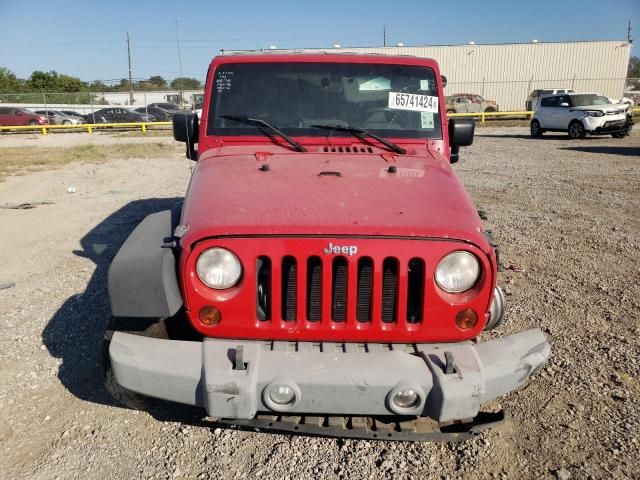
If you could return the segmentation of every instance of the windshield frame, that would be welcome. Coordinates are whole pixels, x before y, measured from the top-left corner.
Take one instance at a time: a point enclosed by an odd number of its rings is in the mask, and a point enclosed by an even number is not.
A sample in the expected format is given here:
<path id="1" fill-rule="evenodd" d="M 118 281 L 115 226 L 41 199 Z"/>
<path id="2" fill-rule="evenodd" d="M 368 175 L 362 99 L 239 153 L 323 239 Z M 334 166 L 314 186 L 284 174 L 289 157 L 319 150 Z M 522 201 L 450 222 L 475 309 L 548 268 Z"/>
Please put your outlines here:
<path id="1" fill-rule="evenodd" d="M 268 56 L 263 53 L 246 57 L 235 55 L 216 57 L 210 66 L 204 102 L 208 107 L 203 110 L 203 118 L 201 124 L 201 133 L 210 138 L 226 138 L 230 137 L 245 142 L 264 137 L 257 127 L 251 128 L 214 128 L 215 107 L 218 95 L 215 83 L 218 73 L 224 67 L 246 64 L 263 64 L 267 65 L 280 63 L 291 64 L 326 64 L 331 65 L 348 64 L 361 64 L 373 67 L 398 66 L 429 70 L 428 75 L 435 81 L 432 88 L 438 99 L 438 112 L 434 114 L 434 130 L 378 129 L 361 125 L 349 124 L 350 127 L 367 129 L 382 137 L 402 140 L 435 141 L 445 140 L 446 132 L 442 87 L 442 82 L 437 64 L 432 59 L 413 57 L 404 58 L 380 55 L 334 54 L 280 55 Z M 333 131 L 329 132 L 310 127 L 290 128 L 275 125 L 291 137 L 317 139 L 332 137 L 354 138 L 347 132 Z"/>

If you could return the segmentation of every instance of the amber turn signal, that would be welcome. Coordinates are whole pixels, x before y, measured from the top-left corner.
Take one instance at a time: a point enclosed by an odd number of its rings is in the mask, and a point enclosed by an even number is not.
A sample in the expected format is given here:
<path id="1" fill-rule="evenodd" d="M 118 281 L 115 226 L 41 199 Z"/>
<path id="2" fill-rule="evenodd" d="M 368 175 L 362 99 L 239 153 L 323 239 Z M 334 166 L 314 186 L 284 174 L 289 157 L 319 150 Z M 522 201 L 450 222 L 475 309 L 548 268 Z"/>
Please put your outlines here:
<path id="1" fill-rule="evenodd" d="M 461 329 L 470 329 L 477 325 L 478 317 L 475 311 L 471 309 L 464 309 L 459 312 L 456 317 L 455 321 L 457 326 Z"/>
<path id="2" fill-rule="evenodd" d="M 206 325 L 217 325 L 221 320 L 221 313 L 219 309 L 215 307 L 209 306 L 205 306 L 200 309 L 199 314 L 199 318 L 200 322 Z"/>

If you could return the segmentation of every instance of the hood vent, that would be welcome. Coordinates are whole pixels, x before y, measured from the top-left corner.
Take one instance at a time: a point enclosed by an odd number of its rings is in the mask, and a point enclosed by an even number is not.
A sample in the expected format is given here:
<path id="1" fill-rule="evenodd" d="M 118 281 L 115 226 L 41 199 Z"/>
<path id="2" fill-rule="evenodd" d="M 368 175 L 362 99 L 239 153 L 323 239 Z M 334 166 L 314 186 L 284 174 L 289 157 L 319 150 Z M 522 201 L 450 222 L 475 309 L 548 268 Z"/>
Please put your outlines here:
<path id="1" fill-rule="evenodd" d="M 334 146 L 330 147 L 326 146 L 322 148 L 322 152 L 329 153 L 367 153 L 371 154 L 375 152 L 372 147 L 364 146 L 360 147 L 352 146 Z"/>

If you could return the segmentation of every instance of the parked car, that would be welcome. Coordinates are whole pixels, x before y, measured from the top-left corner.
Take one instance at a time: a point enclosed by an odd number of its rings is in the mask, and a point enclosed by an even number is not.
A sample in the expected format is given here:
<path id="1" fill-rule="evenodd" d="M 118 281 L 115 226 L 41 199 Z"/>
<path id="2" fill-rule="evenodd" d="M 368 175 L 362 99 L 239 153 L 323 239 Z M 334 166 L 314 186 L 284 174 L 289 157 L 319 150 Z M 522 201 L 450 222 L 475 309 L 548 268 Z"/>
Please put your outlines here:
<path id="1" fill-rule="evenodd" d="M 35 113 L 48 116 L 50 124 L 65 125 L 75 125 L 85 123 L 84 118 L 80 118 L 73 116 L 67 115 L 60 111 L 56 110 L 50 110 L 37 110 Z"/>
<path id="2" fill-rule="evenodd" d="M 555 88 L 551 89 L 538 89 L 531 92 L 525 103 L 525 111 L 534 111 L 536 108 L 539 100 L 542 96 L 574 92 L 574 90 L 565 88 Z"/>
<path id="3" fill-rule="evenodd" d="M 492 100 L 485 100 L 482 96 L 475 94 L 469 94 L 461 93 L 446 97 L 446 107 L 447 113 L 465 113 L 494 112 L 499 110 L 498 104 Z"/>
<path id="4" fill-rule="evenodd" d="M 134 110 L 139 113 L 153 115 L 156 121 L 170 121 L 174 113 L 170 111 L 165 110 L 161 108 L 155 107 L 150 105 L 150 106 L 138 108 Z"/>
<path id="5" fill-rule="evenodd" d="M 162 109 L 166 111 L 168 111 L 176 113 L 182 110 L 180 108 L 177 104 L 168 102 L 166 103 L 152 103 L 147 106 L 152 107 L 154 107 Z"/>
<path id="6" fill-rule="evenodd" d="M 84 117 L 88 123 L 118 123 L 141 122 L 151 122 L 155 120 L 154 115 L 145 114 L 119 107 L 115 107 L 111 108 L 104 108 L 89 114 Z"/>
<path id="7" fill-rule="evenodd" d="M 61 110 L 62 113 L 66 115 L 72 117 L 74 117 L 85 120 L 85 114 L 70 110 Z"/>
<path id="8" fill-rule="evenodd" d="M 635 103 L 633 99 L 629 97 L 625 96 L 622 97 L 618 99 L 616 99 L 611 97 L 607 97 L 609 101 L 613 104 L 626 104 L 633 108 L 635 105 Z"/>
<path id="9" fill-rule="evenodd" d="M 45 125 L 49 124 L 48 116 L 37 114 L 25 108 L 11 107 L 0 107 L 0 126 L 15 126 L 30 125 L 34 126 L 39 125 Z"/>
<path id="10" fill-rule="evenodd" d="M 537 107 L 530 125 L 531 136 L 540 137 L 545 131 L 566 131 L 571 139 L 584 138 L 587 134 L 596 135 L 610 134 L 615 138 L 622 138 L 630 132 L 633 123 L 629 114 L 630 106 L 623 104 L 611 104 L 606 97 L 593 93 L 569 93 L 565 94 L 542 97 Z"/>

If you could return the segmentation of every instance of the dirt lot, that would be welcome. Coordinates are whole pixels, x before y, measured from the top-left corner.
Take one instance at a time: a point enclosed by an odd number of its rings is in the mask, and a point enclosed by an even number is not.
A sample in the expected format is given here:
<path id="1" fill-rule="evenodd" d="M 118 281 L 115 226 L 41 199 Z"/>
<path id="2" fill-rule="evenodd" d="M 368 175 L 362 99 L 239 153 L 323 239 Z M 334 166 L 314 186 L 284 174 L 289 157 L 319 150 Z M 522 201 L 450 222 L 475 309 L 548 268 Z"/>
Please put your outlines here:
<path id="1" fill-rule="evenodd" d="M 79 134 L 26 137 L 0 136 L 0 149 L 19 147 L 70 147 L 84 143 L 168 142 L 170 150 L 163 158 L 129 158 L 63 165 L 57 169 L 6 177 L 0 184 L 0 205 L 30 202 L 54 202 L 31 209 L 1 209 L 0 284 L 16 284 L 0 293 L 0 479 L 249 478 L 293 479 L 303 478 L 638 478 L 640 427 L 639 339 L 640 329 L 640 132 L 623 140 L 599 137 L 570 142 L 566 137 L 548 135 L 539 141 L 529 138 L 523 128 L 484 129 L 463 155 L 457 170 L 502 247 L 502 262 L 513 268 L 499 275 L 507 294 L 508 315 L 505 325 L 487 338 L 541 325 L 552 343 L 553 356 L 548 366 L 525 388 L 504 398 L 501 405 L 511 413 L 508 422 L 472 441 L 460 444 L 390 443 L 294 437 L 228 430 L 202 420 L 198 410 L 170 407 L 151 414 L 126 410 L 113 404 L 103 387 L 99 366 L 100 342 L 109 314 L 105 285 L 108 263 L 127 234 L 146 214 L 169 207 L 184 192 L 191 171 L 180 146 L 170 149 L 171 139 Z"/>

